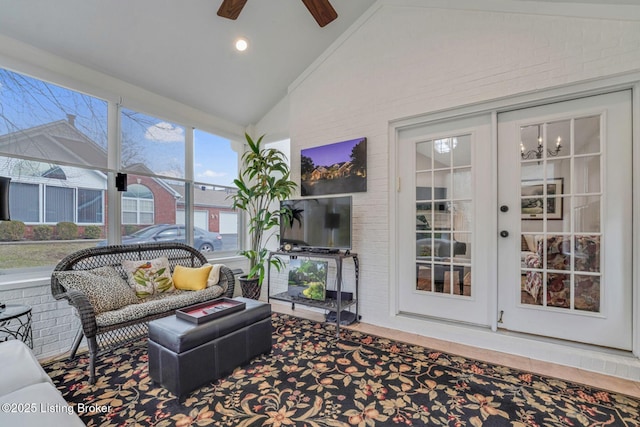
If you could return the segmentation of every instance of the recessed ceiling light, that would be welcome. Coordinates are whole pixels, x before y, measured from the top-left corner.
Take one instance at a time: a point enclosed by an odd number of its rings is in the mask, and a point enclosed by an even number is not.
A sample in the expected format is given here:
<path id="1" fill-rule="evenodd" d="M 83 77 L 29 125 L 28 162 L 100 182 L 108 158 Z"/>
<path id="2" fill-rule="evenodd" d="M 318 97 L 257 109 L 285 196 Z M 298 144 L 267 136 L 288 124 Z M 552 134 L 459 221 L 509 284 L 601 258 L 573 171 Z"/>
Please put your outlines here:
<path id="1" fill-rule="evenodd" d="M 248 41 L 244 38 L 238 38 L 235 43 L 235 47 L 238 51 L 242 52 L 246 50 L 248 47 Z"/>

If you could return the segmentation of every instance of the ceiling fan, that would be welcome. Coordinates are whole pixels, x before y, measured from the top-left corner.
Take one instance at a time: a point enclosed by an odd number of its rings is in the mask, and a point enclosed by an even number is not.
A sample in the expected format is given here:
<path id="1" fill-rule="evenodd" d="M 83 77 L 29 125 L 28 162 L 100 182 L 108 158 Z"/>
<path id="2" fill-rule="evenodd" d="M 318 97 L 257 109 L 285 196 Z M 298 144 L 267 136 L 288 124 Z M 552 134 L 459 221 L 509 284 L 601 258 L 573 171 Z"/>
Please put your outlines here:
<path id="1" fill-rule="evenodd" d="M 320 26 L 322 28 L 337 18 L 337 13 L 331 5 L 329 0 L 302 0 L 302 1 Z M 223 0 L 223 1 L 217 13 L 219 16 L 233 20 L 237 19 L 247 1 L 248 0 Z"/>

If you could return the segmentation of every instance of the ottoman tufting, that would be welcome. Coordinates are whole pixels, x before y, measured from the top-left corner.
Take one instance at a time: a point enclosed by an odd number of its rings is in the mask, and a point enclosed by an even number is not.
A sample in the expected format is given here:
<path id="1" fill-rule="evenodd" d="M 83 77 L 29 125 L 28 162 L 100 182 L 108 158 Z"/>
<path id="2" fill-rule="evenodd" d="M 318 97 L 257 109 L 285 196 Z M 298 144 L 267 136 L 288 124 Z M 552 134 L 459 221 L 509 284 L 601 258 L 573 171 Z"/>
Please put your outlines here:
<path id="1" fill-rule="evenodd" d="M 152 380 L 170 391 L 180 399 L 197 388 L 229 374 L 237 367 L 245 364 L 258 355 L 271 353 L 272 344 L 271 305 L 263 302 L 238 297 L 233 299 L 244 302 L 246 306 L 244 310 L 238 311 L 198 325 L 179 318 L 174 315 L 149 322 L 148 354 L 149 373 Z"/>

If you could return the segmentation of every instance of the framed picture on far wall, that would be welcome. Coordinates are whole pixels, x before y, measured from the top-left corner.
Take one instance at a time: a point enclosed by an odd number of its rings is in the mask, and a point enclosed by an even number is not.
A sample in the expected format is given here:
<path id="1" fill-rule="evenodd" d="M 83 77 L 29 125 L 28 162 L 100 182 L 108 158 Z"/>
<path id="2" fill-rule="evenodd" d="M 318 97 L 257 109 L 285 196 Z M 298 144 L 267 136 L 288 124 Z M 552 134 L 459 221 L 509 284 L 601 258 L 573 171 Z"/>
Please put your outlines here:
<path id="1" fill-rule="evenodd" d="M 540 220 L 544 219 L 544 189 L 545 181 L 541 180 L 523 180 L 521 184 L 521 219 L 526 220 Z M 563 217 L 563 199 L 561 196 L 563 192 L 563 178 L 546 179 L 546 192 L 547 196 L 546 203 L 546 218 L 550 220 L 561 220 Z"/>
<path id="2" fill-rule="evenodd" d="M 367 162 L 366 137 L 301 150 L 301 196 L 323 195 L 341 193 L 363 192 L 367 191 Z"/>
<path id="3" fill-rule="evenodd" d="M 328 261 L 322 261 L 307 259 L 296 258 L 291 260 L 289 264 L 288 281 L 288 295 L 293 297 L 310 299 L 322 301 L 325 301 L 328 264 Z"/>

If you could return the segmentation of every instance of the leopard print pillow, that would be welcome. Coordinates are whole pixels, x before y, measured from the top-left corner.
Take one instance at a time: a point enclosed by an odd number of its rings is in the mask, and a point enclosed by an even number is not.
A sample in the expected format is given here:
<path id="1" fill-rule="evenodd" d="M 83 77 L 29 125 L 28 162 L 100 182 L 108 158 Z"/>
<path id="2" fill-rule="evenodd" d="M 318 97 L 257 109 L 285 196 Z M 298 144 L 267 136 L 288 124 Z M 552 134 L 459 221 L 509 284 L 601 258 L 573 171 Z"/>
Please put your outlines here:
<path id="1" fill-rule="evenodd" d="M 53 272 L 54 276 L 58 279 L 63 287 L 68 290 L 73 289 L 84 293 L 92 306 L 96 315 L 105 312 L 119 309 L 127 305 L 139 303 L 139 301 L 132 289 L 114 270 L 115 275 L 101 269 L 95 273 L 91 271 L 65 271 Z"/>

